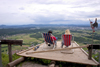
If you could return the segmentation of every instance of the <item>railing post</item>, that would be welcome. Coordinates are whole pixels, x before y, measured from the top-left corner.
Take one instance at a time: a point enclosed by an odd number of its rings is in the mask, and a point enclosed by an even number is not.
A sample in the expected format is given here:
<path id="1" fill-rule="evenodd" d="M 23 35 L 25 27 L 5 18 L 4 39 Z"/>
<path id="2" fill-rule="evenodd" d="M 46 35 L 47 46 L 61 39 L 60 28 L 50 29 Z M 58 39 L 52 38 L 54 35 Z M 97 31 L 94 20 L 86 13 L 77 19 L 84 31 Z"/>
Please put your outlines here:
<path id="1" fill-rule="evenodd" d="M 99 54 L 99 66 L 97 67 L 100 67 L 100 51 L 98 52 Z"/>
<path id="2" fill-rule="evenodd" d="M 11 44 L 8 44 L 8 48 L 9 58 L 9 62 L 12 62 L 12 49 Z"/>
<path id="3" fill-rule="evenodd" d="M 89 45 L 88 50 L 89 54 L 88 59 L 91 60 L 92 58 L 92 45 Z"/>
<path id="4" fill-rule="evenodd" d="M 92 49 L 89 49 L 89 55 L 88 59 L 91 60 L 92 58 Z"/>
<path id="5" fill-rule="evenodd" d="M 1 49 L 1 39 L 0 41 L 0 67 L 2 67 L 2 59 L 1 52 L 2 54 Z"/>

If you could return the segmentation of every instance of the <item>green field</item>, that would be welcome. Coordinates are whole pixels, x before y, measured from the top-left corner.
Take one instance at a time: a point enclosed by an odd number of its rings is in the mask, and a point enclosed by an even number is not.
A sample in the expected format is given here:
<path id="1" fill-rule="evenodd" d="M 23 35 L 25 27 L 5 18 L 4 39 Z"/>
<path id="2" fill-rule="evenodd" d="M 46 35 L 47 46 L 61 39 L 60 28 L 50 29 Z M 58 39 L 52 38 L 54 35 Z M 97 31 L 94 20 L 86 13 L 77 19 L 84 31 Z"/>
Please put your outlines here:
<path id="1" fill-rule="evenodd" d="M 34 31 L 34 29 L 32 32 L 26 33 L 17 34 L 11 35 L 4 37 L 7 39 L 19 40 L 23 40 L 23 44 L 22 49 L 25 50 L 23 49 L 28 49 L 28 47 L 30 47 L 33 43 L 35 45 L 40 44 L 44 42 L 42 36 L 42 34 L 40 33 L 47 32 L 49 29 L 49 28 L 45 30 L 43 29 L 39 29 L 38 31 L 38 29 Z M 78 29 L 80 30 L 75 30 L 71 29 L 70 31 L 73 36 L 74 34 L 74 41 L 75 41 L 80 45 L 92 44 L 92 31 L 90 30 L 82 30 Z M 59 28 L 59 30 L 56 28 L 51 29 L 53 31 L 53 35 L 56 37 L 58 37 L 58 40 L 61 41 L 61 35 L 65 33 L 66 28 Z M 2 56 L 3 61 L 3 65 L 7 64 L 6 62 L 5 64 L 5 59 L 8 60 L 8 58 L 6 57 L 8 57 L 7 53 L 8 49 L 8 46 L 6 45 L 2 45 L 2 52 L 3 56 L 2 54 L 3 58 Z M 100 35 L 100 30 L 97 30 L 93 35 L 93 44 L 100 44 L 100 37 L 99 39 Z M 16 46 L 12 46 L 12 50 L 14 51 L 19 50 L 21 50 L 21 47 L 19 46 L 14 45 Z M 93 54 L 93 56 L 98 62 L 98 54 Z M 14 56 L 16 60 L 18 58 L 15 54 Z M 87 51 L 87 48 L 85 48 L 83 49 Z"/>
<path id="2" fill-rule="evenodd" d="M 23 45 L 27 46 L 28 47 L 32 45 L 32 44 L 36 45 L 44 42 L 43 41 L 42 35 L 38 30 L 37 33 L 22 34 L 13 35 L 8 37 L 6 37 L 6 39 L 10 39 L 19 40 L 23 40 Z M 78 30 L 76 31 L 70 30 L 71 34 L 74 35 L 74 39 L 79 45 L 83 45 L 90 44 L 92 43 L 92 31 L 90 30 Z M 59 38 L 57 39 L 60 40 L 61 40 L 61 35 L 64 34 L 65 30 L 53 30 L 53 35 Z M 100 42 L 100 38 L 97 37 L 100 36 L 99 33 L 100 32 L 99 29 L 96 33 L 95 31 L 93 38 L 94 36 L 93 43 L 93 44 L 99 44 Z M 9 46 L 6 45 L 2 45 L 2 52 L 6 53 L 4 52 L 7 51 L 7 47 Z M 20 46 L 11 46 L 15 48 L 12 50 L 20 50 Z"/>

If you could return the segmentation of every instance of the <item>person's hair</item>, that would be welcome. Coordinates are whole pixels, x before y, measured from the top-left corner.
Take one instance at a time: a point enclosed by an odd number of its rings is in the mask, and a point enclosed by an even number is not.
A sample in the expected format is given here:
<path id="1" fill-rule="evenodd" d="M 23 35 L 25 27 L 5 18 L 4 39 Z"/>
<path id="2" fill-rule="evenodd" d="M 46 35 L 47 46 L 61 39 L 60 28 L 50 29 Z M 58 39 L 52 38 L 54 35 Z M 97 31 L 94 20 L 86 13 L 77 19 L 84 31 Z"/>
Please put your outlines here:
<path id="1" fill-rule="evenodd" d="M 49 31 L 47 32 L 52 34 L 52 31 Z"/>

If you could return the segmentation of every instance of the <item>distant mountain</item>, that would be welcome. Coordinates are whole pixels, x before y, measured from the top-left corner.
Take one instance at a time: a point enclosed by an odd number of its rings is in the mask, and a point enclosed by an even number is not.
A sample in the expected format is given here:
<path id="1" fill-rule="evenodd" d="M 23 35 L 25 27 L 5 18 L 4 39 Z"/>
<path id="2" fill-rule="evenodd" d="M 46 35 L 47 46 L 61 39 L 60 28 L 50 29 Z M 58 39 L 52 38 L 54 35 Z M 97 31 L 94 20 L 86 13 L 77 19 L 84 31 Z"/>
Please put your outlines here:
<path id="1" fill-rule="evenodd" d="M 84 24 L 85 25 L 79 24 L 74 25 L 76 24 L 30 24 L 28 25 L 0 25 L 0 28 L 29 28 L 42 27 L 50 27 L 63 26 L 73 26 L 78 27 L 76 26 L 81 27 L 89 27 L 91 25 L 87 24 L 86 25 Z M 100 27 L 100 24 L 99 25 Z"/>

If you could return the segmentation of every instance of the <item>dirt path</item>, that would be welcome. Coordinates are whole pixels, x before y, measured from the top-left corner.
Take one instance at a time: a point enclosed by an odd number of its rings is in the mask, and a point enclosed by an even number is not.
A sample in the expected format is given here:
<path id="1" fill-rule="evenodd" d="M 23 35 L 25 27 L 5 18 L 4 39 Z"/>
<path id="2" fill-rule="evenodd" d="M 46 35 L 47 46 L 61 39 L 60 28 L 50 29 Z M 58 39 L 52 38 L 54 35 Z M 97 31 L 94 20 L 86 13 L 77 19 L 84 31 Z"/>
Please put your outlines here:
<path id="1" fill-rule="evenodd" d="M 18 67 L 49 67 L 44 65 L 39 64 L 29 61 L 25 62 L 23 62 L 23 63 L 17 66 Z"/>

